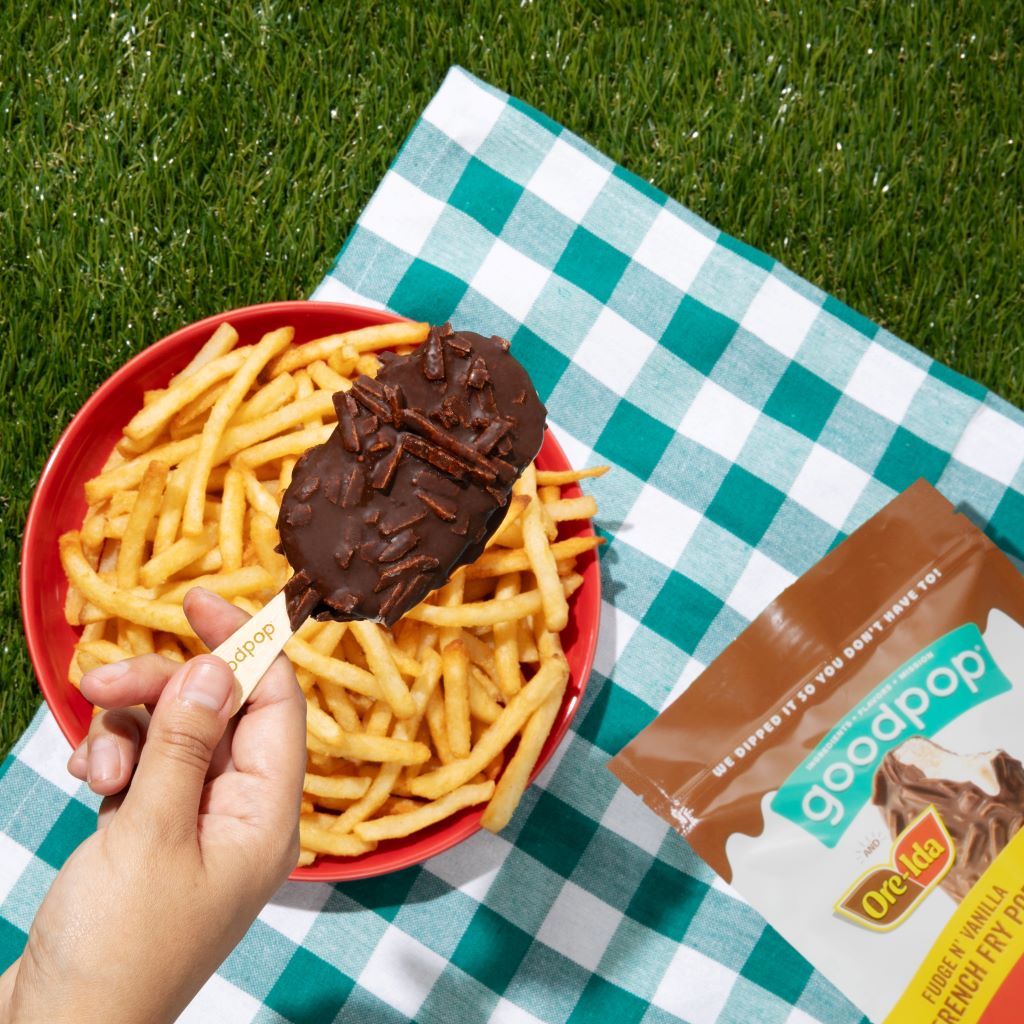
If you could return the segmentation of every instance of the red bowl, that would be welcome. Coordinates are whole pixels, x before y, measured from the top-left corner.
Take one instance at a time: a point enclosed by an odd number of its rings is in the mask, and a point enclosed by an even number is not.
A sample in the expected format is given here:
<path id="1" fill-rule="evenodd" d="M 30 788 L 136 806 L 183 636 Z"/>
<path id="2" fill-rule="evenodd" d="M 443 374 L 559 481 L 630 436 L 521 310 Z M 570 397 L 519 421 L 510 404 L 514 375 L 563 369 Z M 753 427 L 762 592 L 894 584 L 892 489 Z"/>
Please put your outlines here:
<path id="1" fill-rule="evenodd" d="M 22 613 L 29 654 L 45 700 L 72 748 L 86 736 L 91 718 L 91 706 L 67 680 L 67 669 L 79 631 L 66 623 L 63 613 L 67 584 L 59 559 L 57 539 L 63 532 L 79 528 L 85 515 L 84 483 L 99 472 L 128 419 L 142 404 L 144 391 L 164 387 L 173 374 L 182 369 L 220 323 L 228 320 L 240 334 L 240 345 L 254 342 L 269 330 L 286 324 L 295 327 L 295 344 L 333 333 L 404 319 L 379 310 L 321 302 L 287 301 L 248 307 L 213 316 L 186 327 L 151 345 L 118 370 L 92 395 L 62 434 L 45 466 L 30 506 L 23 538 L 20 582 Z M 471 808 L 410 837 L 381 843 L 373 852 L 354 858 L 321 857 L 315 865 L 294 870 L 292 879 L 337 882 L 380 875 L 416 864 L 457 844 L 478 830 L 483 808 Z M 577 562 L 585 581 L 570 601 L 570 619 L 562 640 L 570 668 L 570 679 L 560 712 L 533 772 L 534 778 L 562 739 L 577 709 L 590 672 L 597 637 L 600 607 L 600 580 L 597 555 L 590 551 Z M 537 460 L 538 468 L 553 470 L 570 468 L 562 450 L 549 431 Z M 593 535 L 589 522 L 561 523 L 560 537 Z M 581 493 L 573 486 L 567 495 Z"/>

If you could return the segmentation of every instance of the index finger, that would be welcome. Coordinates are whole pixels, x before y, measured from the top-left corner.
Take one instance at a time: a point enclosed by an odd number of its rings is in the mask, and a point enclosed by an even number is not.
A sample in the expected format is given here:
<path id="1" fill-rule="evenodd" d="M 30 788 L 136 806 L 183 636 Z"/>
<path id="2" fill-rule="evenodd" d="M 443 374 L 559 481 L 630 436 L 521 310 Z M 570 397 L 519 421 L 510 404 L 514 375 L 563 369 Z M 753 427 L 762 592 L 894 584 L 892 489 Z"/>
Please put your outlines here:
<path id="1" fill-rule="evenodd" d="M 151 706 L 156 703 L 168 680 L 181 667 L 177 662 L 158 654 L 146 654 L 100 666 L 84 674 L 80 682 L 82 695 L 93 704 L 105 709 L 124 708 L 142 704 Z"/>

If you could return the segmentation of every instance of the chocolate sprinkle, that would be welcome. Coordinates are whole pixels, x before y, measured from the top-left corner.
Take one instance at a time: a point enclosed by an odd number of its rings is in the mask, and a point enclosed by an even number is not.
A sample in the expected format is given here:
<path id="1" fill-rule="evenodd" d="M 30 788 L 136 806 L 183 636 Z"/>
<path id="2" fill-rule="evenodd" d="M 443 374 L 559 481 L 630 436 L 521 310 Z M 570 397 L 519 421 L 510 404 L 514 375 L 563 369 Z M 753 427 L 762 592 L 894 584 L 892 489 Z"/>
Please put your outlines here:
<path id="1" fill-rule="evenodd" d="M 296 465 L 277 520 L 283 549 L 291 564 L 300 569 L 285 588 L 293 628 L 309 613 L 326 620 L 376 619 L 389 625 L 447 580 L 454 569 L 475 559 L 502 520 L 513 482 L 536 455 L 542 442 L 545 412 L 524 370 L 509 353 L 507 341 L 464 332 L 456 333 L 448 325 L 432 328 L 426 342 L 407 357 L 381 352 L 377 378 L 359 377 L 349 391 L 334 396 L 339 425 L 324 444 L 308 450 Z"/>

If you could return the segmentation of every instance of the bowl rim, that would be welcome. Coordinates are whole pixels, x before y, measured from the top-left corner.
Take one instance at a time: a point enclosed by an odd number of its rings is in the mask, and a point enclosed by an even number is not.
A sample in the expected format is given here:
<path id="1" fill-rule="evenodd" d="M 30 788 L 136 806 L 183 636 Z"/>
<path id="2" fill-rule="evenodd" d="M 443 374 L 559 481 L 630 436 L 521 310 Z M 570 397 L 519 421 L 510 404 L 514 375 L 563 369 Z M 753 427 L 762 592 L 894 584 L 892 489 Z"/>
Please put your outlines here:
<path id="1" fill-rule="evenodd" d="M 285 300 L 242 307 L 215 314 L 185 325 L 147 345 L 106 378 L 76 412 L 55 443 L 38 478 L 26 516 L 20 553 L 19 590 L 22 623 L 30 661 L 40 692 L 66 740 L 74 746 L 78 723 L 67 710 L 53 704 L 49 689 L 67 687 L 69 682 L 50 680 L 43 654 L 44 636 L 30 615 L 31 597 L 40 583 L 43 561 L 32 556 L 39 548 L 45 523 L 44 506 L 66 449 L 88 428 L 92 415 L 117 390 L 151 365 L 160 363 L 162 353 L 184 338 L 210 331 L 226 320 L 237 326 L 269 316 L 304 314 L 349 315 L 375 323 L 403 322 L 409 319 L 384 310 L 352 304 L 303 300 Z M 437 833 L 419 833 L 418 842 L 404 848 L 400 839 L 387 852 L 387 866 L 373 865 L 369 855 L 352 858 L 325 858 L 308 867 L 296 867 L 289 876 L 290 880 L 332 882 L 383 876 L 420 863 L 459 844 L 481 829 L 482 808 L 471 808 L 436 825 Z M 592 669 L 600 623 L 601 585 L 596 550 L 585 553 L 581 569 L 585 582 L 570 601 L 570 607 L 582 600 L 577 628 L 582 651 L 578 671 L 572 674 L 562 708 L 529 779 L 531 785 L 557 749 L 578 712 Z M 569 462 L 550 427 L 546 429 L 542 451 L 569 466 Z M 593 526 L 588 522 L 579 535 L 594 534 Z"/>

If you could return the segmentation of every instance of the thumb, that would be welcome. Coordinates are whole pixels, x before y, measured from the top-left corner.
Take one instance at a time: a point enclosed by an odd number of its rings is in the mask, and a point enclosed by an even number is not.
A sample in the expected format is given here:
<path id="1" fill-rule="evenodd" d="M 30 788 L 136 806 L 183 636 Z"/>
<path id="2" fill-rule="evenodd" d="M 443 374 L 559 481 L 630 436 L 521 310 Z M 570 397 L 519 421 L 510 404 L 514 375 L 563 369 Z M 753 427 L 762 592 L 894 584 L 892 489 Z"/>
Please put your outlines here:
<path id="1" fill-rule="evenodd" d="M 203 787 L 214 751 L 226 728 L 235 699 L 236 680 L 225 662 L 213 656 L 200 656 L 186 663 L 167 683 L 154 710 L 136 773 L 120 812 L 130 818 L 146 817 L 156 822 L 165 830 L 194 834 Z"/>

